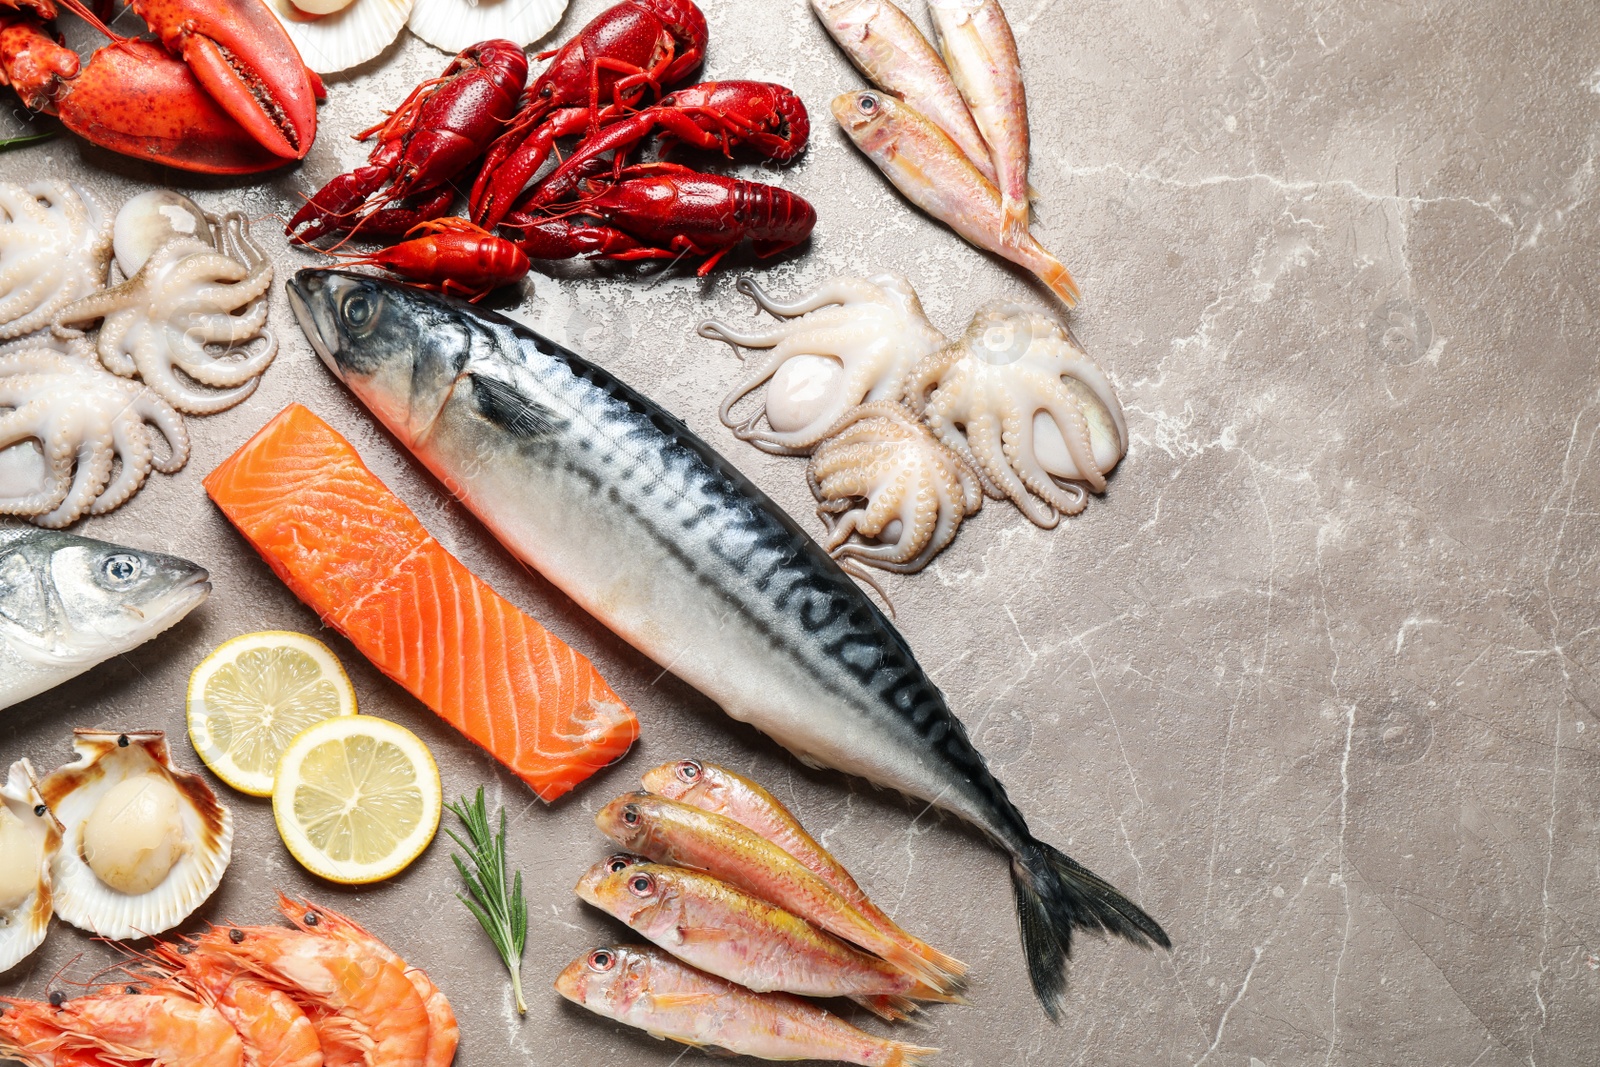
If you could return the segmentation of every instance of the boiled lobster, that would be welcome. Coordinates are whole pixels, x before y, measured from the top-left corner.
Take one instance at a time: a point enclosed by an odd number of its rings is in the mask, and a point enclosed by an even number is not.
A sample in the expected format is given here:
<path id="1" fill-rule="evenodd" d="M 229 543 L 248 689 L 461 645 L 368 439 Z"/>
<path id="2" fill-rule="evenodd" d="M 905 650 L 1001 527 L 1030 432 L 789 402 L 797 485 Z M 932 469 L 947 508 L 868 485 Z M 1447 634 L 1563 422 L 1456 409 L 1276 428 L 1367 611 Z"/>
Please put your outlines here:
<path id="1" fill-rule="evenodd" d="M 357 140 L 379 139 L 366 165 L 332 180 L 307 201 L 291 220 L 286 231 L 304 244 L 332 232 L 360 231 L 369 236 L 391 237 L 405 234 L 419 223 L 445 214 L 456 192 L 449 182 L 472 164 L 512 117 L 526 81 L 528 66 L 523 50 L 510 41 L 496 39 L 473 45 L 456 56 L 440 76 L 417 87 L 385 121 L 357 135 Z"/>
<path id="2" fill-rule="evenodd" d="M 191 171 L 232 174 L 260 172 L 306 156 L 316 136 L 316 104 L 323 94 L 320 80 L 306 68 L 283 28 L 261 0 L 132 0 L 131 8 L 159 38 L 161 44 L 114 34 L 81 0 L 59 0 L 60 6 L 83 18 L 112 40 L 83 63 L 51 30 L 47 22 L 57 14 L 55 0 L 0 0 L 0 84 L 11 85 L 29 108 L 57 115 L 71 131 L 111 151 Z"/>
<path id="3" fill-rule="evenodd" d="M 698 68 L 703 57 L 708 32 L 704 15 L 691 0 L 625 0 L 600 13 L 563 47 L 539 56 L 554 59 L 530 88 L 523 106 L 509 126 L 490 148 L 470 196 L 471 215 L 479 225 L 492 226 L 502 219 L 547 157 L 554 132 L 540 128 L 558 112 L 581 107 L 592 132 L 600 127 L 602 100 L 619 109 L 637 105 L 646 95 L 680 83 Z M 556 118 L 569 124 L 575 119 L 568 115 Z"/>
<path id="4" fill-rule="evenodd" d="M 770 256 L 805 241 L 815 225 L 815 211 L 806 200 L 782 188 L 720 175 L 702 173 L 676 163 L 656 162 L 625 167 L 615 176 L 585 178 L 578 183 L 579 200 L 544 214 L 514 211 L 503 227 L 518 236 L 518 244 L 530 258 L 557 259 L 586 254 L 619 261 L 677 258 L 684 255 L 707 256 L 696 273 L 704 277 L 730 249 L 749 237 L 758 256 Z"/>

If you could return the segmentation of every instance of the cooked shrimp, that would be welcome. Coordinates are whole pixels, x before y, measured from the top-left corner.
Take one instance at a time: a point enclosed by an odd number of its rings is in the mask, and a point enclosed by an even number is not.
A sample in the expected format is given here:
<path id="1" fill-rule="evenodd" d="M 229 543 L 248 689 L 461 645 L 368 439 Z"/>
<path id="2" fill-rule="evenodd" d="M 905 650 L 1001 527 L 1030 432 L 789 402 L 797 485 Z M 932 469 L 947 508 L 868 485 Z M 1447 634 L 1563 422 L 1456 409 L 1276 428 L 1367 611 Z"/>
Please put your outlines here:
<path id="1" fill-rule="evenodd" d="M 322 1044 L 310 1020 L 289 994 L 246 972 L 229 959 L 192 950 L 192 945 L 156 945 L 151 960 L 154 969 L 168 981 L 189 989 L 216 1008 L 234 1028 L 243 1042 L 243 1067 L 324 1067 Z"/>
<path id="2" fill-rule="evenodd" d="M 0 1058 L 15 1059 L 31 1067 L 71 1067 L 90 1062 L 159 1067 L 243 1067 L 243 1044 L 232 1026 L 214 1007 L 169 989 L 135 993 L 102 993 L 67 1001 L 60 1005 L 0 997 Z"/>
<path id="3" fill-rule="evenodd" d="M 400 966 L 349 942 L 276 927 L 217 927 L 196 939 L 197 952 L 225 958 L 290 994 L 311 1020 L 323 1044 L 325 1066 L 331 1067 L 425 1067 L 430 1025 L 423 1002 Z"/>
<path id="4" fill-rule="evenodd" d="M 421 968 L 411 967 L 391 948 L 348 917 L 304 899 L 297 902 L 280 893 L 278 902 L 281 913 L 298 928 L 309 934 L 319 934 L 364 947 L 400 967 L 421 998 L 429 1018 L 429 1040 L 426 1061 L 427 1067 L 448 1067 L 453 1060 L 459 1040 L 459 1025 L 449 1001 Z"/>

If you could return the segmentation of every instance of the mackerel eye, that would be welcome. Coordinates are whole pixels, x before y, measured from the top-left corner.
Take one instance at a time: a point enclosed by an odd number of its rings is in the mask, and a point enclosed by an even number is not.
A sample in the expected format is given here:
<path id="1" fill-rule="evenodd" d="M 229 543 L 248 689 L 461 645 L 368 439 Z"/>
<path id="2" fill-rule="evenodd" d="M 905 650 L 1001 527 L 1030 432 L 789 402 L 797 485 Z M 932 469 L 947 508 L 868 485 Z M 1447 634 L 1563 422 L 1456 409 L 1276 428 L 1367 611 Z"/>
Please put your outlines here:
<path id="1" fill-rule="evenodd" d="M 639 826 L 642 817 L 638 806 L 634 804 L 628 804 L 623 809 L 622 814 L 622 818 L 625 824 L 631 827 Z"/>
<path id="2" fill-rule="evenodd" d="M 365 326 L 372 317 L 372 308 L 370 300 L 362 295 L 354 295 L 345 301 L 343 310 L 347 322 L 352 326 L 358 328 Z"/>
<path id="3" fill-rule="evenodd" d="M 585 964 L 593 971 L 602 973 L 611 970 L 615 966 L 616 958 L 614 953 L 606 949 L 597 949 L 590 953 Z"/>
<path id="4" fill-rule="evenodd" d="M 650 874 L 639 874 L 631 878 L 628 884 L 629 890 L 636 896 L 647 899 L 655 893 L 655 879 Z"/>
<path id="5" fill-rule="evenodd" d="M 703 775 L 702 765 L 693 760 L 684 760 L 679 762 L 676 768 L 676 776 L 685 783 L 691 785 L 700 780 Z"/>

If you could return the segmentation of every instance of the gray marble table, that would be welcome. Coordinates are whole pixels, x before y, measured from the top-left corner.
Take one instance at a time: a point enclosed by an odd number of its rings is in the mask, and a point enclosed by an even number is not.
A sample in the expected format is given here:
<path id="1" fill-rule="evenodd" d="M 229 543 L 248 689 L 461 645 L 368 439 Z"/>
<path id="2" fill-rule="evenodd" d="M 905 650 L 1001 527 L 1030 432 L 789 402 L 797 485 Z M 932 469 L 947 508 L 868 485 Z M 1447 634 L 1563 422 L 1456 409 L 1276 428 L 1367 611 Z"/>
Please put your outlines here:
<path id="1" fill-rule="evenodd" d="M 240 829 L 233 870 L 201 918 L 268 921 L 271 887 L 309 893 L 359 916 L 447 990 L 462 1019 L 461 1065 L 674 1064 L 683 1051 L 571 1009 L 547 985 L 569 958 L 620 931 L 572 897 L 571 883 L 605 848 L 590 815 L 654 764 L 691 753 L 750 771 L 786 799 L 888 909 L 973 965 L 971 1005 L 933 1010 L 914 1039 L 946 1048 L 947 1065 L 1592 1065 L 1600 1026 L 1600 685 L 1598 271 L 1600 32 L 1588 3 L 1009 0 L 1032 100 L 1041 237 L 1074 269 L 1086 296 L 1071 323 L 1122 392 L 1133 444 L 1105 496 L 1052 532 L 991 503 L 925 574 L 888 582 L 903 630 L 1041 834 L 1123 886 L 1165 924 L 1177 946 L 1169 956 L 1083 939 L 1064 1026 L 1049 1026 L 1026 988 L 1003 860 L 970 834 L 860 783 L 806 770 L 632 651 L 507 557 L 316 363 L 278 295 L 271 316 L 284 348 L 255 397 L 227 414 L 191 421 L 193 459 L 82 532 L 188 556 L 212 568 L 213 599 L 165 638 L 0 717 L 0 758 L 60 764 L 72 725 L 167 728 L 186 764 L 182 699 L 188 672 L 219 641 L 251 629 L 320 629 L 204 498 L 200 479 L 289 400 L 304 401 L 351 438 L 368 462 L 473 569 L 588 655 L 641 717 L 644 737 L 624 761 L 549 808 L 330 635 L 368 711 L 407 724 L 434 748 L 450 796 L 484 783 L 513 813 L 512 854 L 528 876 L 530 1013 L 517 1019 L 502 976 L 464 907 L 442 838 L 401 878 L 353 893 L 314 882 L 281 848 L 266 803 L 227 793 Z M 766 176 L 814 200 L 821 219 L 808 250 L 756 271 L 780 294 L 838 275 L 893 268 L 911 275 L 935 324 L 954 333 L 984 299 L 1044 296 L 1033 284 L 908 208 L 832 124 L 827 100 L 860 82 L 798 0 L 711 1 L 707 76 L 774 78 L 799 90 L 818 121 L 803 161 Z M 713 403 L 739 371 L 730 350 L 694 336 L 699 319 L 751 315 L 732 285 L 748 256 L 700 283 L 684 270 L 646 277 L 562 268 L 530 275 L 514 313 L 600 362 L 675 411 L 806 523 L 814 523 L 800 461 L 766 457 L 733 440 Z M 333 80 L 318 144 L 303 165 L 263 183 L 200 182 L 64 141 L 0 157 L 0 177 L 64 173 L 117 201 L 150 183 L 177 183 L 207 206 L 278 214 L 365 154 L 348 136 L 442 65 L 441 54 L 409 39 L 364 70 Z M 0 993 L 42 996 L 54 974 L 82 978 L 111 952 L 59 924 L 43 951 L 0 979 Z M 307 262 L 266 218 L 257 228 L 284 274 Z M 563 39 L 604 5 L 577 0 L 558 32 Z"/>

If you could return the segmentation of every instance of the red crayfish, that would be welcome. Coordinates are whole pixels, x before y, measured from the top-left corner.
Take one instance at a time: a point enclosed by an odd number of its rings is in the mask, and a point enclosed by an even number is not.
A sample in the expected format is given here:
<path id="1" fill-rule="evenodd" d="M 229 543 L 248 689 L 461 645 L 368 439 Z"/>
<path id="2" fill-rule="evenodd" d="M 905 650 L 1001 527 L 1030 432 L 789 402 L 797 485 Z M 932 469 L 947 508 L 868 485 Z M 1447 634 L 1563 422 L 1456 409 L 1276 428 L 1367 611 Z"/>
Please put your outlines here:
<path id="1" fill-rule="evenodd" d="M 159 43 L 114 34 L 82 0 L 58 1 L 112 40 L 83 63 L 47 25 L 57 15 L 57 0 L 0 0 L 0 85 L 11 85 L 29 108 L 57 115 L 69 130 L 111 151 L 191 171 L 239 175 L 270 169 L 306 155 L 316 135 L 316 103 L 324 94 L 320 80 L 305 67 L 297 50 L 263 0 L 132 0 L 131 8 L 159 38 Z"/>
<path id="2" fill-rule="evenodd" d="M 369 254 L 331 253 L 351 264 L 379 267 L 428 288 L 477 301 L 495 288 L 520 281 L 530 268 L 529 258 L 511 241 L 494 235 L 463 218 L 441 218 L 418 223 L 406 236 L 419 232 L 427 234 Z"/>
<path id="3" fill-rule="evenodd" d="M 525 103 L 503 135 L 491 146 L 470 196 L 472 217 L 482 225 L 493 225 L 501 219 L 549 153 L 550 132 L 539 135 L 541 125 L 562 109 L 583 108 L 591 130 L 598 127 L 602 99 L 620 108 L 638 103 L 646 92 L 677 84 L 699 67 L 709 33 L 704 15 L 691 0 L 624 0 L 596 16 L 567 44 L 538 58 L 555 58 L 530 88 Z"/>
<path id="4" fill-rule="evenodd" d="M 768 256 L 806 240 L 816 219 L 809 203 L 782 188 L 696 171 L 676 163 L 636 163 L 635 153 L 654 136 L 664 149 L 680 144 L 730 155 L 739 146 L 776 162 L 792 161 L 804 148 L 811 128 L 800 98 L 782 86 L 750 81 L 707 82 L 663 94 L 698 68 L 706 43 L 706 19 L 691 0 L 624 0 L 596 17 L 565 45 L 517 104 L 527 71 L 523 55 L 508 41 L 488 41 L 463 51 L 441 76 L 415 90 L 387 121 L 360 135 L 380 138 L 366 165 L 328 183 L 291 219 L 288 229 L 302 244 L 329 233 L 416 237 L 386 251 L 345 259 L 389 270 L 447 292 L 476 297 L 525 275 L 529 259 L 589 255 L 623 261 L 703 255 L 702 276 L 745 237 L 759 256 Z M 468 200 L 473 219 L 442 218 L 454 196 L 452 181 L 481 155 L 483 160 Z M 580 137 L 569 156 L 529 188 L 562 137 Z M 515 242 L 490 232 L 498 224 Z"/>
<path id="5" fill-rule="evenodd" d="M 660 130 L 663 151 L 677 142 L 730 155 L 734 147 L 746 146 L 763 157 L 783 164 L 795 158 L 807 143 L 810 129 L 807 111 L 797 94 L 780 85 L 753 81 L 706 82 L 675 91 L 660 100 L 656 105 L 618 117 L 603 113 L 602 128 L 586 137 L 574 152 L 516 204 L 516 211 L 558 203 L 575 192 L 579 180 L 599 171 L 594 162 L 606 152 L 614 152 L 613 169 L 619 172 L 627 155 L 645 138 Z M 574 116 L 565 120 L 570 124 L 583 116 Z"/>
<path id="6" fill-rule="evenodd" d="M 456 192 L 449 182 L 474 162 L 514 113 L 528 73 L 527 57 L 513 42 L 499 39 L 482 42 L 459 53 L 438 78 L 418 86 L 385 121 L 357 135 L 357 140 L 379 138 L 367 165 L 333 179 L 306 202 L 291 220 L 286 231 L 304 244 L 332 232 L 362 231 L 375 237 L 405 234 L 419 223 L 445 214 Z"/>
<path id="7" fill-rule="evenodd" d="M 758 256 L 770 256 L 807 240 L 817 218 L 809 202 L 781 188 L 719 175 L 701 173 L 677 164 L 658 162 L 626 167 L 614 178 L 579 181 L 581 199 L 561 213 L 545 216 L 515 213 L 504 226 L 519 235 L 519 244 L 530 258 L 560 259 L 585 254 L 621 261 L 672 258 L 688 254 L 708 256 L 697 272 L 704 277 L 727 252 L 748 236 Z"/>

